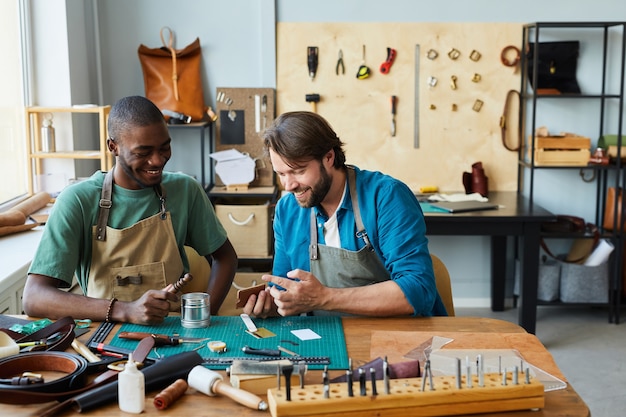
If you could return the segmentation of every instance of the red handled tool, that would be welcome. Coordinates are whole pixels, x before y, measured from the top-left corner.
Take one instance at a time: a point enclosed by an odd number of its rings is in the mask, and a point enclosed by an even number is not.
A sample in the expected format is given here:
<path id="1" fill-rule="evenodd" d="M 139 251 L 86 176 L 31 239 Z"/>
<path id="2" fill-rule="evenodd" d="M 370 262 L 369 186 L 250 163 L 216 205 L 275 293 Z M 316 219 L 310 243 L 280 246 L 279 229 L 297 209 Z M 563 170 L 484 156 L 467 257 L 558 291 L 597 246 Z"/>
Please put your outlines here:
<path id="1" fill-rule="evenodd" d="M 381 64 L 380 68 L 380 72 L 385 75 L 389 73 L 391 67 L 395 60 L 397 53 L 395 49 L 387 47 L 387 57 L 386 61 Z"/>

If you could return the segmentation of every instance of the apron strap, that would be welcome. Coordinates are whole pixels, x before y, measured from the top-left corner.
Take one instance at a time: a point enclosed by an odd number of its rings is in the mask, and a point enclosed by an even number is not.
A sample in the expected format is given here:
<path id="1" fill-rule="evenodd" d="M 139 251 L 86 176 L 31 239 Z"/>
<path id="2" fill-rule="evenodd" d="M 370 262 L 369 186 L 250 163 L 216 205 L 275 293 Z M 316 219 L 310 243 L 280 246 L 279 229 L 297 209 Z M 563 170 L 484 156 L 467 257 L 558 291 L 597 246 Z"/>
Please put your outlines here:
<path id="1" fill-rule="evenodd" d="M 366 245 L 367 250 L 374 251 L 374 249 L 369 239 L 363 223 L 358 202 L 358 199 L 356 187 L 356 174 L 353 166 L 349 165 L 347 167 L 347 179 L 354 213 L 355 221 L 357 228 L 356 236 L 363 239 Z M 310 260 L 317 260 L 319 256 L 318 251 L 318 244 L 317 223 L 314 208 L 311 208 L 310 223 L 310 234 L 311 238 L 309 248 Z"/>
<path id="2" fill-rule="evenodd" d="M 99 202 L 99 208 L 96 232 L 96 241 L 106 241 L 106 229 L 112 203 L 113 173 L 115 168 L 114 166 L 105 176 L 103 183 L 101 194 L 101 198 Z M 154 187 L 155 192 L 159 198 L 160 204 L 161 219 L 165 220 L 167 218 L 166 211 L 166 193 L 164 188 L 159 185 Z"/>
<path id="3" fill-rule="evenodd" d="M 101 198 L 99 202 L 99 209 L 96 232 L 96 241 L 106 241 L 106 229 L 110 211 L 112 204 L 111 196 L 112 192 L 113 174 L 114 166 L 106 175 L 102 187 Z"/>
<path id="4" fill-rule="evenodd" d="M 355 220 L 355 223 L 357 227 L 357 231 L 356 236 L 359 238 L 363 238 L 364 241 L 368 250 L 373 251 L 374 249 L 370 242 L 361 217 L 360 208 L 358 202 L 358 198 L 356 188 L 356 176 L 355 171 L 353 166 L 348 165 L 347 176 L 348 174 L 348 183 L 352 202 Z"/>
<path id="5" fill-rule="evenodd" d="M 160 216 L 163 221 L 167 218 L 166 209 L 166 191 L 160 184 L 153 187 L 154 190 L 156 194 L 159 199 L 160 205 Z"/>
<path id="6" fill-rule="evenodd" d="M 316 219 L 315 212 L 313 208 L 311 208 L 310 213 L 310 233 L 311 239 L 309 248 L 310 260 L 317 260 L 319 255 L 318 254 L 317 231 L 317 224 Z"/>

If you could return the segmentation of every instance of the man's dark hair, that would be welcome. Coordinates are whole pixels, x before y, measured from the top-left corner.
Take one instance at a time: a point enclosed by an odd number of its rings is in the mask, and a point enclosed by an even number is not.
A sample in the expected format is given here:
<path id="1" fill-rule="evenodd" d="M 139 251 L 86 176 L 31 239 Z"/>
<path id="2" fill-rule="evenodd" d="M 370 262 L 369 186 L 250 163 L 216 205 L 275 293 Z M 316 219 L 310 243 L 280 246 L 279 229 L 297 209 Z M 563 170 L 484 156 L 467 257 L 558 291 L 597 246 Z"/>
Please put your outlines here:
<path id="1" fill-rule="evenodd" d="M 312 160 L 321 160 L 332 148 L 335 153 L 334 168 L 341 168 L 345 166 L 346 158 L 342 148 L 344 144 L 337 135 L 327 121 L 316 113 L 303 111 L 282 113 L 263 134 L 263 139 L 266 150 L 271 149 L 284 159 L 288 165 L 296 165 L 301 162 L 306 162 Z"/>
<path id="2" fill-rule="evenodd" d="M 137 126 L 147 126 L 159 123 L 166 123 L 162 113 L 156 105 L 146 98 L 142 96 L 129 96 L 118 100 L 112 107 L 108 119 L 108 127 L 109 137 L 115 140 L 119 140 L 124 133 Z"/>

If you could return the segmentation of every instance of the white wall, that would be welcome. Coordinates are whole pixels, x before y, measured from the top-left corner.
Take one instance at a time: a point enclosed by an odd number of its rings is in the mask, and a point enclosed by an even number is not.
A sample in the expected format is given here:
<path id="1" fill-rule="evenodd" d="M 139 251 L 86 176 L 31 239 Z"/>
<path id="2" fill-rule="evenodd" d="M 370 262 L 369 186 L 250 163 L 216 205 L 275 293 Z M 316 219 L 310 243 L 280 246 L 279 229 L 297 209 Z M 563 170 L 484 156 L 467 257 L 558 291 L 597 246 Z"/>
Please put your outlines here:
<path id="1" fill-rule="evenodd" d="M 75 105 L 75 100 L 109 104 L 126 95 L 143 94 L 143 81 L 136 48 L 142 43 L 151 47 L 160 46 L 159 29 L 164 26 L 172 27 L 177 37 L 176 48 L 182 48 L 199 36 L 203 50 L 204 93 L 207 104 L 215 106 L 215 92 L 217 87 L 275 87 L 275 41 L 274 30 L 276 22 L 401 22 L 504 22 L 626 20 L 626 2 L 615 0 L 598 0 L 585 5 L 569 0 L 528 0 L 524 2 L 493 0 L 449 0 L 445 1 L 401 0 L 319 0 L 312 2 L 288 0 L 178 0 L 121 0 L 93 1 L 82 7 L 82 0 L 32 0 L 36 22 L 46 28 L 46 36 L 36 38 L 38 98 L 42 100 L 61 99 Z M 487 305 L 489 297 L 489 239 L 481 237 L 431 237 L 431 250 L 442 258 L 451 271 L 455 293 L 461 303 Z M 543 173 L 537 180 L 542 183 L 535 200 L 553 212 L 589 216 L 590 185 L 580 182 L 577 173 Z M 199 175 L 198 141 L 192 136 L 174 138 L 174 156 L 168 168 Z M 54 26 L 44 22 L 51 15 L 55 15 Z M 69 41 L 53 27 L 60 27 Z M 66 87 L 70 74 L 72 87 Z M 102 78 L 94 76 L 99 68 Z M 559 123 L 559 129 L 568 127 Z"/>

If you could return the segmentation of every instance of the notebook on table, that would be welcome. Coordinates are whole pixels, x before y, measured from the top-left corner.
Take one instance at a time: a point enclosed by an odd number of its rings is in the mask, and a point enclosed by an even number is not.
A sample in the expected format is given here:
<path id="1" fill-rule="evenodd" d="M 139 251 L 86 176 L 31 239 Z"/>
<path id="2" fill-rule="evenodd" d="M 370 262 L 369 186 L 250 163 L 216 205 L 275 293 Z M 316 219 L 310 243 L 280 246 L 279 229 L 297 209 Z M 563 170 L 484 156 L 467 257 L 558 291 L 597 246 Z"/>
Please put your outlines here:
<path id="1" fill-rule="evenodd" d="M 456 213 L 476 211 L 487 210 L 491 210 L 498 209 L 499 205 L 491 202 L 471 201 L 459 201 L 457 202 L 428 202 L 432 206 L 444 210 L 450 213 Z"/>

